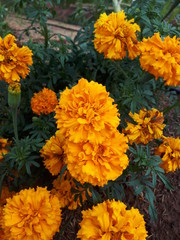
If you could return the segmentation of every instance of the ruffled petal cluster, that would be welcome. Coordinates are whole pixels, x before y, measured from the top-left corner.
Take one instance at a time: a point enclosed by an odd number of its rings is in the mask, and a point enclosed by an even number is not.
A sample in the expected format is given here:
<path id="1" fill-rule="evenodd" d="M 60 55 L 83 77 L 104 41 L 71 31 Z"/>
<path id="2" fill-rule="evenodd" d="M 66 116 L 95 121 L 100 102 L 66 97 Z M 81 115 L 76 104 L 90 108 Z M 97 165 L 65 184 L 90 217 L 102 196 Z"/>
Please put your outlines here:
<path id="1" fill-rule="evenodd" d="M 64 165 L 65 156 L 63 148 L 64 142 L 64 137 L 57 131 L 55 136 L 53 136 L 48 140 L 47 140 L 45 145 L 43 147 L 40 152 L 41 154 L 41 156 L 44 160 L 44 164 L 45 166 L 49 171 L 52 175 L 58 175 L 63 167 Z"/>
<path id="2" fill-rule="evenodd" d="M 163 162 L 162 163 L 160 166 L 164 169 L 166 173 L 169 172 L 173 172 L 177 169 L 180 168 L 180 140 L 177 136 L 177 138 L 169 137 L 164 137 L 163 139 L 163 143 L 157 148 L 155 153 L 160 156 Z"/>
<path id="3" fill-rule="evenodd" d="M 164 120 L 163 113 L 158 111 L 158 110 L 153 108 L 150 110 L 142 109 L 137 113 L 133 113 L 135 114 L 130 113 L 129 115 L 136 123 L 136 124 L 128 122 L 127 121 L 127 126 L 124 132 L 127 136 L 130 144 L 134 143 L 138 144 L 141 143 L 146 144 L 154 139 L 158 139 L 162 137 L 163 135 L 163 130 L 165 126 L 165 124 L 163 124 Z"/>
<path id="4" fill-rule="evenodd" d="M 114 101 L 109 95 L 104 86 L 93 81 L 89 82 L 85 79 L 81 78 L 76 86 L 71 89 L 66 88 L 66 90 L 61 94 L 59 103 L 56 109 L 57 128 L 59 128 L 59 132 L 65 137 L 64 150 L 66 157 L 65 162 L 72 177 L 83 184 L 87 182 L 93 185 L 103 186 L 105 184 L 110 180 L 114 180 L 121 175 L 123 171 L 128 165 L 128 159 L 125 153 L 128 148 L 127 139 L 124 135 L 119 133 L 117 129 L 120 121 L 117 107 L 114 103 Z"/>
<path id="5" fill-rule="evenodd" d="M 82 142 L 85 140 L 92 142 L 96 142 L 101 143 L 104 137 L 106 137 L 109 131 L 114 131 L 118 126 L 120 121 L 117 107 L 113 99 L 109 95 L 104 86 L 93 81 L 89 82 L 85 79 L 81 78 L 76 86 L 71 89 L 66 88 L 66 90 L 61 93 L 59 103 L 56 109 L 56 113 L 55 117 L 57 120 L 57 127 L 63 135 L 69 139 L 69 140 L 77 143 Z"/>
<path id="6" fill-rule="evenodd" d="M 0 163 L 3 159 L 3 156 L 7 154 L 9 151 L 10 141 L 9 140 L 4 138 L 0 138 Z"/>
<path id="7" fill-rule="evenodd" d="M 61 179 L 59 175 L 58 178 L 53 181 L 53 188 L 51 191 L 51 193 L 58 197 L 60 204 L 61 208 L 68 207 L 68 209 L 73 210 L 77 209 L 78 206 L 81 206 L 81 203 L 79 198 L 79 196 L 75 202 L 75 197 L 77 193 L 81 195 L 83 203 L 86 199 L 87 200 L 86 196 L 85 191 L 86 190 L 81 187 L 77 187 L 71 176 L 67 170 L 63 175 Z M 89 194 L 90 196 L 90 193 Z"/>
<path id="8" fill-rule="evenodd" d="M 175 35 L 172 39 L 168 36 L 166 37 L 162 40 L 159 34 L 160 33 L 155 33 L 151 38 L 145 39 L 144 38 L 142 42 L 140 42 L 138 46 L 140 51 L 140 63 L 142 68 L 155 76 L 156 80 L 160 77 L 162 77 L 165 81 L 165 85 L 176 86 L 180 86 L 180 38 L 176 38 L 176 36 Z"/>
<path id="9" fill-rule="evenodd" d="M 43 88 L 42 90 L 37 93 L 34 93 L 34 94 L 31 100 L 31 108 L 33 112 L 34 113 L 38 115 L 45 114 L 43 115 L 47 115 L 51 113 L 55 110 L 55 108 L 58 103 L 57 97 L 55 92 L 47 88 Z"/>
<path id="10" fill-rule="evenodd" d="M 11 236 L 10 239 L 15 240 L 40 240 L 38 239 L 45 240 L 52 240 L 55 233 L 59 231 L 59 229 L 61 222 L 61 213 L 59 201 L 57 197 L 49 194 L 51 193 L 45 188 L 37 187 L 37 190 L 32 189 L 28 189 L 22 190 L 16 195 L 11 198 L 7 199 L 7 203 L 3 209 L 3 223 L 4 231 L 9 232 Z"/>
<path id="11" fill-rule="evenodd" d="M 125 154 L 128 148 L 127 139 L 124 135 L 117 131 L 111 134 L 106 138 L 104 140 L 101 144 L 92 143 L 88 141 L 83 142 L 78 144 L 71 141 L 67 141 L 65 147 L 65 151 L 67 155 L 66 164 L 67 162 L 67 167 L 72 177 L 83 184 L 86 182 L 90 183 L 93 185 L 103 186 L 103 185 L 108 183 L 109 180 L 114 180 L 122 174 L 123 170 L 127 168 L 129 162 L 126 154 Z"/>
<path id="12" fill-rule="evenodd" d="M 126 206 L 123 202 L 113 200 L 111 201 L 108 200 L 95 206 L 91 209 L 82 212 L 83 218 L 80 224 L 81 229 L 78 232 L 77 237 L 83 240 L 93 240 L 97 239 L 112 240 L 145 240 L 147 236 L 147 232 L 145 226 L 145 222 L 143 217 L 144 216 L 140 214 L 138 209 L 131 208 L 130 210 L 126 210 Z"/>
<path id="13" fill-rule="evenodd" d="M 30 66 L 33 64 L 32 57 L 33 53 L 32 52 L 27 46 L 20 47 L 19 48 L 15 42 L 15 38 L 13 35 L 9 34 L 3 39 L 0 36 L 0 80 L 4 80 L 9 84 L 15 81 L 20 81 L 20 78 L 24 78 L 28 75 L 30 70 L 28 66 Z"/>
<path id="14" fill-rule="evenodd" d="M 120 60 L 127 56 L 127 52 L 128 50 L 128 55 L 130 59 L 134 59 L 138 54 L 138 50 L 137 43 L 138 43 L 136 33 L 138 31 L 140 31 L 140 27 L 135 22 L 134 24 L 134 19 L 129 20 L 126 20 L 126 16 L 122 9 L 122 11 L 120 12 L 115 13 L 113 12 L 107 16 L 106 13 L 101 14 L 99 19 L 96 22 L 94 26 L 95 28 L 94 34 L 95 33 L 94 45 L 96 50 L 100 53 L 104 53 L 104 57 L 107 58 L 116 60 Z"/>

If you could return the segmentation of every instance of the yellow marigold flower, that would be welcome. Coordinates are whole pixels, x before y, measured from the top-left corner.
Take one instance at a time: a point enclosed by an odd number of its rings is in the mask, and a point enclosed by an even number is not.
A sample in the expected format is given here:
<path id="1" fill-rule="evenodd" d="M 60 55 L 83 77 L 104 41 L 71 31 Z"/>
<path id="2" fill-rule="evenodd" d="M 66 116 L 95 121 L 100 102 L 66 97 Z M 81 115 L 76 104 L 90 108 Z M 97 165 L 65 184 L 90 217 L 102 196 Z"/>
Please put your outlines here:
<path id="1" fill-rule="evenodd" d="M 124 135 L 117 131 L 111 134 L 106 138 L 104 140 L 101 144 L 91 143 L 89 142 L 75 143 L 67 140 L 65 147 L 65 151 L 67 155 L 66 164 L 67 162 L 67 168 L 72 176 L 74 178 L 81 183 L 84 184 L 85 182 L 90 183 L 93 185 L 103 186 L 105 184 L 110 180 L 114 180 L 121 175 L 123 171 L 128 165 L 128 158 L 125 153 L 128 148 L 127 139 Z"/>
<path id="2" fill-rule="evenodd" d="M 169 137 L 164 137 L 163 139 L 163 143 L 157 148 L 155 153 L 160 156 L 163 162 L 160 166 L 164 169 L 166 173 L 169 172 L 173 172 L 177 169 L 180 168 L 180 140 L 177 136 L 177 138 Z"/>
<path id="3" fill-rule="evenodd" d="M 38 115 L 43 114 L 47 115 L 51 113 L 55 110 L 55 108 L 58 103 L 57 97 L 55 92 L 47 88 L 43 88 L 42 90 L 37 93 L 34 93 L 34 95 L 31 100 L 31 108 L 34 113 Z"/>
<path id="4" fill-rule="evenodd" d="M 3 159 L 3 155 L 6 155 L 9 151 L 8 146 L 9 148 L 10 142 L 7 140 L 9 139 L 1 138 L 0 139 L 0 163 Z"/>
<path id="5" fill-rule="evenodd" d="M 162 40 L 159 34 L 160 33 L 155 33 L 152 37 L 147 39 L 143 39 L 143 41 L 139 43 L 140 57 L 140 63 L 142 68 L 155 76 L 156 80 L 160 77 L 162 77 L 165 81 L 165 85 L 180 86 L 180 38 L 176 39 L 175 35 L 172 39 L 168 36 L 166 37 Z"/>
<path id="6" fill-rule="evenodd" d="M 145 226 L 145 222 L 143 217 L 140 213 L 138 209 L 131 208 L 130 210 L 126 210 L 126 206 L 123 202 L 113 200 L 111 201 L 108 200 L 95 206 L 91 209 L 86 210 L 82 212 L 83 218 L 80 224 L 81 227 L 76 236 L 82 240 L 93 240 L 97 239 L 116 240 L 145 240 L 147 236 L 147 232 Z"/>
<path id="7" fill-rule="evenodd" d="M 10 237 L 8 233 L 4 231 L 3 227 L 3 223 L 2 219 L 3 215 L 3 209 L 1 205 L 0 206 L 0 239 L 3 240 L 10 240 Z"/>
<path id="8" fill-rule="evenodd" d="M 56 109 L 56 113 L 55 117 L 57 120 L 57 126 L 62 134 L 69 138 L 69 140 L 77 143 L 85 140 L 93 142 L 102 142 L 104 137 L 108 135 L 109 131 L 115 131 L 118 126 L 120 121 L 117 107 L 113 99 L 109 95 L 104 86 L 93 81 L 89 82 L 85 79 L 81 78 L 76 86 L 71 89 L 66 88 L 66 90 L 61 94 L 59 103 Z"/>
<path id="9" fill-rule="evenodd" d="M 42 239 L 43 240 L 51 240 L 57 231 L 58 233 L 61 222 L 61 213 L 59 201 L 57 197 L 49 194 L 51 193 L 45 188 L 37 187 L 37 190 L 32 189 L 28 189 L 22 190 L 16 195 L 11 198 L 7 199 L 7 203 L 3 209 L 3 221 L 4 231 L 10 232 L 11 236 L 10 240 L 11 239 L 23 240 L 27 239 L 36 240 Z"/>
<path id="10" fill-rule="evenodd" d="M 64 138 L 58 131 L 55 136 L 53 136 L 48 140 L 47 140 L 45 145 L 43 147 L 40 152 L 42 157 L 44 158 L 44 164 L 45 166 L 49 171 L 52 175 L 58 175 L 64 165 L 64 162 L 65 156 L 63 148 L 64 142 Z"/>
<path id="11" fill-rule="evenodd" d="M 134 19 L 128 20 L 127 22 L 125 13 L 123 11 L 115 13 L 114 12 L 107 16 L 106 13 L 101 14 L 99 19 L 96 22 L 94 26 L 95 28 L 94 34 L 95 33 L 94 45 L 96 50 L 100 53 L 104 53 L 104 57 L 107 58 L 116 60 L 120 60 L 127 56 L 127 52 L 128 50 L 128 55 L 130 59 L 134 59 L 138 54 L 138 50 L 137 45 L 138 42 L 136 36 L 136 31 L 140 31 L 140 27 L 135 22 L 134 24 Z"/>
<path id="12" fill-rule="evenodd" d="M 124 132 L 127 136 L 130 144 L 134 143 L 138 144 L 141 143 L 146 144 L 150 141 L 154 139 L 158 139 L 162 137 L 163 133 L 163 130 L 165 126 L 163 123 L 164 120 L 163 113 L 158 111 L 158 110 L 153 108 L 150 110 L 142 109 L 137 113 L 132 114 L 132 113 L 129 114 L 130 116 L 137 124 L 132 124 L 134 123 L 127 122 L 127 126 Z"/>
<path id="13" fill-rule="evenodd" d="M 15 42 L 15 38 L 13 35 L 9 34 L 3 39 L 0 36 L 0 80 L 4 80 L 8 83 L 11 83 L 15 81 L 20 81 L 20 77 L 24 78 L 28 75 L 30 70 L 31 69 L 27 68 L 33 64 L 32 57 L 32 51 L 26 46 L 20 47 L 19 48 Z"/>
<path id="14" fill-rule="evenodd" d="M 86 198 L 85 189 L 78 187 L 80 188 L 77 188 L 71 176 L 67 170 L 63 175 L 60 181 L 60 177 L 58 175 L 58 178 L 53 181 L 53 188 L 51 191 L 51 193 L 57 196 L 59 200 L 61 208 L 68 207 L 68 209 L 73 210 L 77 209 L 78 204 L 80 207 L 81 205 L 81 203 L 79 198 L 78 197 L 76 201 L 74 200 L 75 194 L 76 193 L 72 192 L 72 189 L 76 189 L 79 192 L 81 192 L 82 201 L 88 200 Z"/>

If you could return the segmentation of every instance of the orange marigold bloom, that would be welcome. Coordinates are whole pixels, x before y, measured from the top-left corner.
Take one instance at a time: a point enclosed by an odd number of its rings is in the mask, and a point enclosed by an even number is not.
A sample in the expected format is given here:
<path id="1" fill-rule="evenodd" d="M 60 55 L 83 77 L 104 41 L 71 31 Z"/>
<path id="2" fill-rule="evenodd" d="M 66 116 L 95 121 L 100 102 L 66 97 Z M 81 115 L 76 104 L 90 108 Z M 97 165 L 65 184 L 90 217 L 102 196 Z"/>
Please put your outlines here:
<path id="1" fill-rule="evenodd" d="M 27 68 L 33 64 L 32 57 L 33 53 L 32 52 L 27 46 L 20 47 L 19 48 L 15 42 L 15 38 L 13 35 L 9 34 L 3 39 L 0 36 L 0 80 L 4 80 L 8 83 L 11 83 L 15 81 L 20 81 L 20 77 L 24 78 L 28 75 L 30 70 L 31 69 Z"/>
<path id="2" fill-rule="evenodd" d="M 145 240 L 147 236 L 147 232 L 145 226 L 145 222 L 143 217 L 140 213 L 138 209 L 131 208 L 130 210 L 126 210 L 126 206 L 123 202 L 113 200 L 111 201 L 107 200 L 88 210 L 82 211 L 83 218 L 80 224 L 81 227 L 76 236 L 82 240 L 93 240 L 97 239 L 116 240 Z"/>
<path id="3" fill-rule="evenodd" d="M 172 39 L 168 36 L 166 37 L 162 40 L 159 34 L 160 33 L 155 33 L 152 37 L 147 39 L 143 39 L 143 41 L 139 43 L 140 57 L 140 63 L 142 68 L 155 76 L 155 80 L 161 77 L 165 80 L 165 85 L 180 86 L 180 38 L 176 38 L 176 36 L 175 35 Z"/>
<path id="4" fill-rule="evenodd" d="M 100 53 L 104 53 L 104 57 L 107 58 L 116 60 L 120 60 L 127 56 L 127 52 L 128 50 L 128 55 L 130 59 L 134 59 L 138 54 L 138 50 L 137 45 L 138 42 L 136 36 L 136 31 L 140 31 L 140 27 L 135 22 L 134 24 L 134 19 L 128 20 L 127 22 L 125 13 L 123 11 L 115 13 L 114 12 L 107 16 L 106 13 L 101 14 L 99 19 L 96 22 L 94 26 L 95 28 L 94 34 L 95 33 L 94 45 L 96 50 Z"/>
<path id="5" fill-rule="evenodd" d="M 117 106 L 114 101 L 109 95 L 104 86 L 93 81 L 89 82 L 85 79 L 81 78 L 76 86 L 71 89 L 66 88 L 66 90 L 61 94 L 59 103 L 56 109 L 56 113 L 55 117 L 57 120 L 57 126 L 62 134 L 69 138 L 69 140 L 75 142 L 75 143 L 82 142 L 86 140 L 92 142 L 102 142 L 104 137 L 108 135 L 109 131 L 115 131 L 118 126 L 120 121 Z"/>
<path id="6" fill-rule="evenodd" d="M 29 240 L 27 239 L 36 240 L 40 239 L 45 240 L 51 240 L 57 231 L 58 233 L 61 222 L 61 213 L 59 201 L 57 197 L 49 194 L 51 193 L 45 188 L 37 187 L 37 190 L 32 189 L 28 189 L 22 190 L 16 195 L 11 198 L 7 199 L 7 203 L 3 209 L 3 223 L 4 231 L 10 232 L 11 238 L 9 239 L 16 240 L 14 239 L 21 240 Z"/>
<path id="7" fill-rule="evenodd" d="M 58 103 L 57 97 L 55 92 L 47 88 L 43 88 L 42 90 L 37 93 L 34 93 L 34 95 L 31 100 L 31 107 L 33 112 L 38 115 L 43 114 L 47 115 L 51 113 L 55 110 L 55 108 Z"/>
<path id="8" fill-rule="evenodd" d="M 10 141 L 9 143 L 8 139 L 2 138 L 0 138 L 0 163 L 3 159 L 3 155 L 6 155 L 9 151 L 8 147 L 10 146 Z"/>
<path id="9" fill-rule="evenodd" d="M 72 176 L 74 178 L 81 183 L 84 184 L 85 182 L 90 183 L 93 185 L 103 186 L 103 185 L 108 183 L 109 180 L 114 180 L 121 175 L 123 171 L 128 165 L 128 158 L 125 153 L 128 148 L 127 139 L 124 135 L 117 131 L 111 134 L 106 138 L 104 140 L 101 144 L 91 143 L 88 141 L 80 143 L 75 143 L 67 140 L 65 147 L 65 151 L 67 155 L 66 164 L 67 162 L 67 168 Z"/>
<path id="10" fill-rule="evenodd" d="M 154 139 L 158 139 L 162 137 L 163 133 L 163 130 L 165 126 L 163 123 L 164 120 L 163 113 L 158 111 L 157 109 L 152 108 L 151 110 L 143 109 L 140 110 L 139 113 L 134 113 L 133 115 L 130 111 L 129 116 L 138 124 L 132 124 L 134 123 L 127 122 L 127 126 L 124 132 L 127 136 L 130 144 L 134 143 L 138 144 L 141 143 L 146 144 L 150 141 Z"/>
<path id="11" fill-rule="evenodd" d="M 45 166 L 49 171 L 52 175 L 58 175 L 64 165 L 65 156 L 63 148 L 64 142 L 64 137 L 57 131 L 55 136 L 53 136 L 48 140 L 47 140 L 45 145 L 43 147 L 40 152 L 42 157 L 44 158 L 44 164 Z"/>
<path id="12" fill-rule="evenodd" d="M 177 169 L 180 168 L 180 140 L 177 136 L 177 138 L 169 137 L 164 137 L 163 139 L 163 143 L 157 148 L 155 153 L 160 156 L 163 162 L 162 163 L 160 166 L 164 169 L 166 173 L 169 172 L 173 172 Z"/>
<path id="13" fill-rule="evenodd" d="M 59 175 L 58 178 L 53 181 L 53 188 L 51 191 L 51 193 L 57 196 L 60 202 L 60 204 L 61 208 L 68 207 L 68 209 L 73 210 L 77 209 L 78 204 L 80 207 L 81 205 L 81 203 L 79 198 L 77 198 L 76 202 L 74 199 L 76 194 L 73 191 L 72 193 L 72 189 L 76 189 L 79 192 L 81 192 L 82 201 L 88 200 L 86 198 L 85 189 L 81 188 L 82 187 L 77 188 L 75 183 L 74 182 L 72 177 L 68 171 L 65 172 L 67 173 L 64 173 L 60 181 L 60 179 Z"/>

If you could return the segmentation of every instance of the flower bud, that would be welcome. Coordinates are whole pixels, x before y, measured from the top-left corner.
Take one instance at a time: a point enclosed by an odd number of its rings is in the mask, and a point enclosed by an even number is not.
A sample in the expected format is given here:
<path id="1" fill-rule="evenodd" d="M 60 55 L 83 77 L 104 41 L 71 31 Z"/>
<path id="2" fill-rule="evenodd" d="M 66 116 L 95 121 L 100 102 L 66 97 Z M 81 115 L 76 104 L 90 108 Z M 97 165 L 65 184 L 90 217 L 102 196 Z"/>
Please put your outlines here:
<path id="1" fill-rule="evenodd" d="M 8 103 L 11 108 L 16 108 L 20 105 L 21 97 L 21 84 L 17 82 L 13 82 L 13 83 L 9 85 L 8 90 Z"/>

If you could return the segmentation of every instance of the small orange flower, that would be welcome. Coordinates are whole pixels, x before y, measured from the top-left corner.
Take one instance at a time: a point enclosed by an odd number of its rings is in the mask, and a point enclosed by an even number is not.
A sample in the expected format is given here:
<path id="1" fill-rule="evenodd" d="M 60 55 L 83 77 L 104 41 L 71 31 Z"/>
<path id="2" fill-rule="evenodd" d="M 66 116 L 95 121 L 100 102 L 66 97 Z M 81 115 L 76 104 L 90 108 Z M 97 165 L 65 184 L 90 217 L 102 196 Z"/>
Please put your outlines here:
<path id="1" fill-rule="evenodd" d="M 130 59 L 134 59 L 138 54 L 138 50 L 137 45 L 138 42 L 136 36 L 136 31 L 140 31 L 140 27 L 135 23 L 134 22 L 134 18 L 129 21 L 126 20 L 126 16 L 123 10 L 120 12 L 114 13 L 114 12 L 107 16 L 106 13 L 101 14 L 99 19 L 96 22 L 94 26 L 95 28 L 94 34 L 95 33 L 94 45 L 96 50 L 100 53 L 104 53 L 104 57 L 107 58 L 116 60 L 120 60 L 127 56 L 127 50 Z"/>
<path id="2" fill-rule="evenodd" d="M 84 184 L 85 182 L 90 183 L 93 185 L 103 186 L 103 185 L 108 183 L 109 180 L 114 180 L 122 174 L 123 170 L 127 168 L 129 162 L 127 157 L 126 152 L 128 148 L 127 139 L 124 135 L 117 131 L 109 135 L 109 137 L 105 138 L 104 141 L 98 144 L 87 141 L 80 143 L 75 143 L 67 140 L 64 148 L 67 155 L 66 161 L 67 165 L 67 168 L 72 176 L 74 178 L 81 183 Z"/>
<path id="3" fill-rule="evenodd" d="M 138 209 L 131 208 L 130 210 L 126 210 L 126 206 L 123 202 L 113 200 L 111 201 L 108 200 L 95 206 L 91 209 L 86 210 L 82 212 L 83 218 L 80 224 L 81 229 L 78 232 L 76 236 L 82 240 L 94 240 L 98 239 L 109 240 L 145 240 L 147 236 L 147 232 L 145 226 L 145 222 L 143 217 L 140 213 Z"/>
<path id="4" fill-rule="evenodd" d="M 160 33 L 155 33 L 152 37 L 147 39 L 143 39 L 143 41 L 139 43 L 140 57 L 140 63 L 142 68 L 155 76 L 156 80 L 160 77 L 162 77 L 165 81 L 165 85 L 180 86 L 180 38 L 176 38 L 176 36 L 175 35 L 172 39 L 168 36 L 166 37 L 162 40 L 159 34 Z"/>
<path id="5" fill-rule="evenodd" d="M 41 150 L 41 157 L 45 158 L 44 159 L 44 164 L 45 166 L 49 171 L 52 175 L 58 175 L 64 165 L 64 162 L 65 156 L 63 148 L 64 142 L 64 138 L 58 131 L 55 136 L 52 136 L 48 141 L 47 139 L 46 143 Z"/>
<path id="6" fill-rule="evenodd" d="M 100 143 L 108 135 L 110 131 L 115 131 L 118 126 L 120 121 L 117 106 L 114 101 L 109 95 L 104 86 L 93 81 L 89 82 L 85 79 L 81 78 L 76 86 L 71 89 L 66 88 L 65 92 L 62 92 L 60 98 L 59 103 L 56 109 L 57 128 L 60 129 L 61 134 L 70 139 L 69 140 L 77 143 L 80 142 L 87 141 Z"/>
<path id="7" fill-rule="evenodd" d="M 9 151 L 10 141 L 9 143 L 8 139 L 0 138 L 0 163 L 3 159 L 3 156 L 7 154 Z"/>
<path id="8" fill-rule="evenodd" d="M 26 239 L 37 240 L 41 239 L 44 240 L 49 240 L 53 239 L 54 234 L 59 231 L 59 229 L 61 222 L 61 213 L 59 201 L 57 197 L 49 194 L 51 193 L 45 188 L 37 187 L 37 190 L 32 189 L 28 189 L 22 190 L 17 194 L 11 198 L 7 199 L 7 203 L 3 209 L 3 226 L 4 232 L 8 232 L 11 235 L 10 239 L 15 240 L 22 240 Z"/>
<path id="9" fill-rule="evenodd" d="M 177 136 L 177 138 L 169 137 L 164 137 L 163 139 L 163 143 L 157 148 L 155 153 L 160 156 L 163 162 L 162 163 L 160 166 L 164 169 L 166 173 L 169 172 L 173 172 L 177 169 L 180 168 L 180 140 Z"/>
<path id="10" fill-rule="evenodd" d="M 9 84 L 15 81 L 20 81 L 20 77 L 24 78 L 28 75 L 30 70 L 31 69 L 27 68 L 33 64 L 32 57 L 32 51 L 26 46 L 19 48 L 15 42 L 15 38 L 13 35 L 9 34 L 3 39 L 0 36 L 0 80 L 4 80 Z"/>
<path id="11" fill-rule="evenodd" d="M 55 92 L 47 88 L 43 88 L 40 92 L 36 93 L 34 93 L 34 95 L 31 100 L 31 107 L 33 112 L 38 115 L 44 114 L 47 115 L 51 113 L 55 110 L 55 108 L 58 103 L 57 97 Z"/>
<path id="12" fill-rule="evenodd" d="M 134 143 L 138 144 L 141 143 L 146 144 L 154 139 L 158 139 L 162 137 L 165 124 L 163 124 L 164 120 L 163 113 L 158 111 L 157 109 L 152 108 L 152 110 L 140 109 L 139 113 L 129 114 L 130 116 L 137 124 L 132 124 L 134 123 L 127 122 L 127 126 L 124 132 L 127 136 L 130 144 Z"/>
<path id="13" fill-rule="evenodd" d="M 76 189 L 78 193 L 79 192 L 82 198 L 82 202 L 86 200 L 85 189 L 81 188 L 82 187 L 77 188 L 71 176 L 67 170 L 66 173 L 64 173 L 60 181 L 60 179 L 59 175 L 58 178 L 53 181 L 53 188 L 51 191 L 51 193 L 57 196 L 60 202 L 60 204 L 61 208 L 68 207 L 68 209 L 73 210 L 77 209 L 78 204 L 80 207 L 81 205 L 81 203 L 79 198 L 78 197 L 76 201 L 74 200 L 75 196 L 75 193 L 71 191 L 74 189 Z M 90 196 L 90 193 L 89 194 Z"/>

